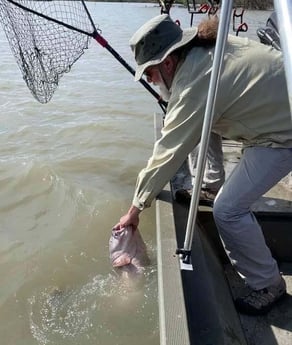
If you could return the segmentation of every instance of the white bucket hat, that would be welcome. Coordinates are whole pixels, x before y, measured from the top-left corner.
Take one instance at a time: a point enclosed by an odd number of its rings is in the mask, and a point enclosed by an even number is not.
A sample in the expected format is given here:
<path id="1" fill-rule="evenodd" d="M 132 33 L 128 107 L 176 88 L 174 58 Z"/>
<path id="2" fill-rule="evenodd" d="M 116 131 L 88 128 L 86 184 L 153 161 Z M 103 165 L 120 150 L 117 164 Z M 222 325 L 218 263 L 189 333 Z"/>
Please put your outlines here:
<path id="1" fill-rule="evenodd" d="M 197 27 L 193 27 L 188 29 L 183 30 L 171 19 L 169 15 L 165 14 L 164 15 L 160 15 L 153 18 L 147 22 L 134 34 L 130 40 L 130 46 L 134 54 L 138 66 L 137 67 L 135 75 L 135 81 L 138 81 L 142 76 L 147 67 L 161 63 L 170 53 L 190 42 L 197 34 Z"/>

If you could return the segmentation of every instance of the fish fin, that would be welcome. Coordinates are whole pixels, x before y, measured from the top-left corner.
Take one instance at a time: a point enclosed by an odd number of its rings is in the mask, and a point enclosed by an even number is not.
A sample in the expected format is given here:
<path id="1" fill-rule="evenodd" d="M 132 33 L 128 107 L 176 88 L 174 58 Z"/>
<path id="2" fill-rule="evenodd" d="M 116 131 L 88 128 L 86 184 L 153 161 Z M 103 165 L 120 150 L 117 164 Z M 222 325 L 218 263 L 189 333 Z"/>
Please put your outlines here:
<path id="1" fill-rule="evenodd" d="M 131 263 L 131 258 L 127 255 L 125 254 L 120 256 L 114 260 L 113 261 L 112 263 L 113 267 L 119 267 L 127 265 Z"/>

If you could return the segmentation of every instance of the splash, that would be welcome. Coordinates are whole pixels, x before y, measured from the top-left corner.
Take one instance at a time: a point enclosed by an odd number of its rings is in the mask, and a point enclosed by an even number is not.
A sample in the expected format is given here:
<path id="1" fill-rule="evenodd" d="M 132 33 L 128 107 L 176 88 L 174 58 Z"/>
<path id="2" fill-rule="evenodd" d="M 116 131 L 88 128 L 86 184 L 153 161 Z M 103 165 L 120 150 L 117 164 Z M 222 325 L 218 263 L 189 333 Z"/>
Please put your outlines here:
<path id="1" fill-rule="evenodd" d="M 92 344 L 102 343 L 101 339 L 113 339 L 116 337 L 122 339 L 124 335 L 129 341 L 129 337 L 139 334 L 147 332 L 148 335 L 157 336 L 157 315 L 153 311 L 153 288 L 155 289 L 153 277 L 157 276 L 155 271 L 152 267 L 145 275 L 145 285 L 136 290 L 127 291 L 124 285 L 120 283 L 120 277 L 114 274 L 110 274 L 106 276 L 100 275 L 95 276 L 87 283 L 80 287 L 61 289 L 52 286 L 48 287 L 43 290 L 36 293 L 28 299 L 29 311 L 29 320 L 31 333 L 40 345 L 59 344 Z M 129 328 L 125 329 L 123 325 L 125 318 L 131 320 L 128 324 Z M 145 321 L 148 324 L 145 330 Z M 124 343 L 119 341 L 119 345 Z"/>

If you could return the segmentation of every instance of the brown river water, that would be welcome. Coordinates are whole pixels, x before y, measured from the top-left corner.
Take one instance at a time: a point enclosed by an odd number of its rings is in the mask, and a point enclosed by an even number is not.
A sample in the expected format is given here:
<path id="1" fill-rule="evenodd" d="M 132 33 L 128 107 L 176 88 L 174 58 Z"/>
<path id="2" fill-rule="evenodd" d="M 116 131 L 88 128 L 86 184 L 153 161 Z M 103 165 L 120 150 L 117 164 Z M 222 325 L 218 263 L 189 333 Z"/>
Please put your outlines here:
<path id="1" fill-rule="evenodd" d="M 0 106 L 1 112 L 0 137 L 0 345 L 134 345 L 159 344 L 155 218 L 154 206 L 145 211 L 141 219 L 140 229 L 148 248 L 151 264 L 147 268 L 142 281 L 132 287 L 122 284 L 109 262 L 108 243 L 111 228 L 130 205 L 137 174 L 146 163 L 151 152 L 153 141 L 153 113 L 161 111 L 156 101 L 139 83 L 135 83 L 130 73 L 103 48 L 93 41 L 88 51 L 76 62 L 71 71 L 62 78 L 58 89 L 50 102 L 44 105 L 34 99 L 23 80 L 1 27 L 0 36 L 1 47 L 0 58 Z M 156 4 L 106 3 L 88 3 L 93 18 L 110 44 L 131 66 L 135 66 L 128 44 L 129 39 L 136 29 L 147 20 L 161 12 Z M 256 28 L 265 24 L 270 12 L 248 11 L 243 16 L 249 27 L 248 32 L 242 34 L 256 39 Z M 174 6 L 171 12 L 173 19 L 178 19 L 183 27 L 190 26 L 190 16 L 185 8 Z M 193 19 L 195 23 L 204 18 L 199 15 Z"/>

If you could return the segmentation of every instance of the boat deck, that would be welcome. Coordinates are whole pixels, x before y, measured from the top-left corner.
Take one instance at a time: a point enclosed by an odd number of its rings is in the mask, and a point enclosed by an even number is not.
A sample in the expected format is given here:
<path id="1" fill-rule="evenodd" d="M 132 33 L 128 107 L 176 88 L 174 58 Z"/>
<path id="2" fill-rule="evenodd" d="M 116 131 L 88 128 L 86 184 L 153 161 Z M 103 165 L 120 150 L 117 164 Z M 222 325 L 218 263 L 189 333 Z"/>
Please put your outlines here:
<path id="1" fill-rule="evenodd" d="M 188 213 L 188 206 L 177 203 L 173 198 L 173 192 L 183 184 L 191 182 L 184 165 L 171 183 L 167 185 L 157 199 L 156 205 L 157 219 L 158 271 L 159 282 L 160 344 L 182 345 L 186 344 L 207 345 L 285 345 L 292 344 L 292 212 L 292 189 L 288 181 L 283 180 L 253 205 L 253 209 L 263 229 L 264 236 L 274 256 L 277 260 L 287 284 L 288 294 L 267 316 L 257 317 L 251 317 L 238 314 L 234 307 L 233 298 L 243 293 L 247 288 L 229 263 L 219 238 L 217 230 L 212 217 L 212 208 L 204 206 L 199 207 L 192 249 L 192 270 L 181 269 L 181 262 L 175 251 L 183 246 Z M 240 158 L 241 146 L 234 142 L 225 141 L 223 146 L 224 152 L 226 176 L 232 171 Z M 156 130 L 160 128 L 160 118 L 156 117 Z"/>

